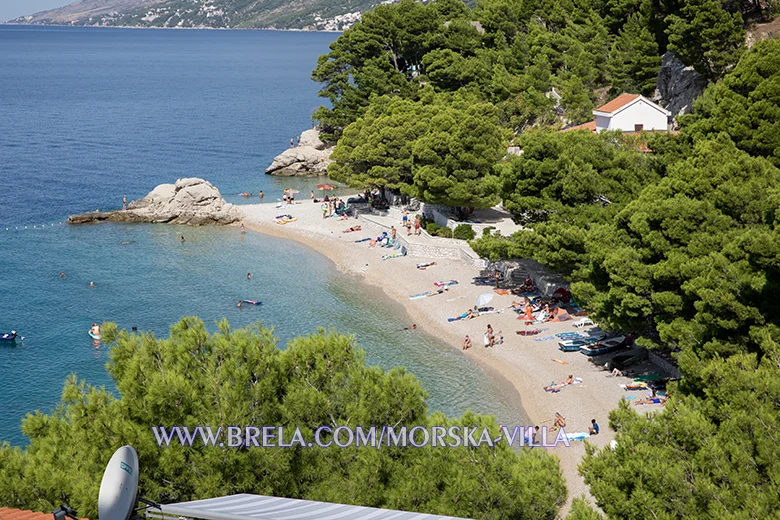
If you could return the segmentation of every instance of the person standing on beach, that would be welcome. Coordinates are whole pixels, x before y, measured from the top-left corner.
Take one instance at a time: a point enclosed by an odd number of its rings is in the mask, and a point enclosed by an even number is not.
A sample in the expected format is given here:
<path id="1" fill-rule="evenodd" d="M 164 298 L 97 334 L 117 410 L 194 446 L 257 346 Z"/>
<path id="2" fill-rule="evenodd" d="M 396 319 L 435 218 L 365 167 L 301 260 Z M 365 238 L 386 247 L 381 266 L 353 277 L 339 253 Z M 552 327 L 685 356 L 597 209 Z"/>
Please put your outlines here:
<path id="1" fill-rule="evenodd" d="M 467 334 L 465 337 L 465 339 L 463 345 L 462 350 L 466 350 L 470 348 L 472 345 L 470 338 Z"/>
<path id="2" fill-rule="evenodd" d="M 328 208 L 328 203 L 324 202 L 321 205 L 322 212 L 323 218 L 324 220 L 327 216 Z"/>
<path id="3" fill-rule="evenodd" d="M 395 243 L 397 232 L 396 228 L 393 226 L 391 226 L 391 238 Z"/>
<path id="4" fill-rule="evenodd" d="M 290 148 L 294 148 L 294 140 L 292 137 L 290 140 Z"/>
<path id="5" fill-rule="evenodd" d="M 408 212 L 405 208 L 402 212 L 402 226 L 405 227 L 407 226 L 408 218 Z"/>
<path id="6" fill-rule="evenodd" d="M 262 203 L 264 195 L 264 192 L 261 190 L 259 193 L 259 198 L 261 203 Z"/>
<path id="7" fill-rule="evenodd" d="M 123 210 L 127 210 L 127 199 L 126 195 L 123 195 Z"/>
<path id="8" fill-rule="evenodd" d="M 313 190 L 312 189 L 310 196 L 310 197 L 313 201 L 315 198 L 315 194 Z"/>
<path id="9" fill-rule="evenodd" d="M 420 235 L 421 233 L 421 219 L 419 215 L 417 215 L 416 214 L 414 228 L 415 226 L 415 235 Z"/>

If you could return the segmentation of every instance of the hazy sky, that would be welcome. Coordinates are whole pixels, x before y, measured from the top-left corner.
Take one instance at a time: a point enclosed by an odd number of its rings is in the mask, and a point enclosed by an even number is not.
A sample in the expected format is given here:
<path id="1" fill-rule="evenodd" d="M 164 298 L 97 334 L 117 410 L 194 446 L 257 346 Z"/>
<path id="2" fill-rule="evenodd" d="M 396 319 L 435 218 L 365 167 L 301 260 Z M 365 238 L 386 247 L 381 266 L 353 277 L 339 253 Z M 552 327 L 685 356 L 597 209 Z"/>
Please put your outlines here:
<path id="1" fill-rule="evenodd" d="M 28 15 L 45 10 L 64 6 L 74 2 L 76 0 L 0 0 L 0 21 L 7 21 L 23 15 Z"/>

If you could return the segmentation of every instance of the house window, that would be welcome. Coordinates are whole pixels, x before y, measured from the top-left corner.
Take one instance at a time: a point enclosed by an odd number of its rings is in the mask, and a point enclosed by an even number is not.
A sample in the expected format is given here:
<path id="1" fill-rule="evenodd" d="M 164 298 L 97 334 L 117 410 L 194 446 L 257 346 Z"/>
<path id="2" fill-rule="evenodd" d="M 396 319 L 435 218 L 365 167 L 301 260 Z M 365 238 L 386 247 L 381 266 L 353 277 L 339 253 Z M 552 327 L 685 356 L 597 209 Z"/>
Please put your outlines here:
<path id="1" fill-rule="evenodd" d="M 639 132 L 643 130 L 643 124 L 635 124 L 634 126 L 635 130 L 634 130 L 635 132 Z"/>

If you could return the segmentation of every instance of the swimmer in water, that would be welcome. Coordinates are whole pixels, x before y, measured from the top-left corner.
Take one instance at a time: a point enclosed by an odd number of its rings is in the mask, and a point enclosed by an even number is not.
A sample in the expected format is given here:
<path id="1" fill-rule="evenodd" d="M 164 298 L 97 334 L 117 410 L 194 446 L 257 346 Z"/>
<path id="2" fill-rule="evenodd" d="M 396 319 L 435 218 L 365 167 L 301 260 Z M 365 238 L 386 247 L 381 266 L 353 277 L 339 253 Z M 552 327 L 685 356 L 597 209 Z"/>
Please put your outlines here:
<path id="1" fill-rule="evenodd" d="M 95 287 L 95 286 L 94 282 L 90 282 L 89 286 L 93 288 Z"/>
<path id="2" fill-rule="evenodd" d="M 66 276 L 64 272 L 61 272 L 59 276 L 60 278 L 64 278 Z"/>
<path id="3" fill-rule="evenodd" d="M 185 238 L 182 236 L 184 235 L 180 236 L 180 242 L 184 243 L 185 242 Z"/>
<path id="4" fill-rule="evenodd" d="M 252 274 L 250 273 L 247 274 L 247 279 L 250 280 L 251 280 L 252 276 Z"/>
<path id="5" fill-rule="evenodd" d="M 240 299 L 237 304 L 237 307 L 240 308 L 242 307 L 243 303 Z"/>

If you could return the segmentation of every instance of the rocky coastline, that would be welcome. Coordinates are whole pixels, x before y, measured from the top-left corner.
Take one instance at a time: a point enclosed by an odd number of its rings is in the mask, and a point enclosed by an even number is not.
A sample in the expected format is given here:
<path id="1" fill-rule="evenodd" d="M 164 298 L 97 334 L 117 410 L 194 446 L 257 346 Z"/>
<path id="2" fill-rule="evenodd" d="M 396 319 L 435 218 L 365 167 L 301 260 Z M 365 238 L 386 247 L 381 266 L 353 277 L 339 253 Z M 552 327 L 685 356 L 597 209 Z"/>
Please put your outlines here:
<path id="1" fill-rule="evenodd" d="M 334 147 L 328 145 L 321 140 L 317 129 L 312 129 L 303 132 L 298 139 L 297 146 L 293 146 L 276 156 L 270 166 L 265 170 L 266 174 L 278 176 L 301 176 L 305 177 L 326 176 L 329 165 L 332 161 L 330 157 Z"/>
<path id="2" fill-rule="evenodd" d="M 144 197 L 128 204 L 127 209 L 111 211 L 97 211 L 68 216 L 68 224 L 81 224 L 105 221 L 118 222 L 175 223 L 197 226 L 217 224 L 224 225 L 235 223 L 243 218 L 243 213 L 239 208 L 225 201 L 217 188 L 207 181 L 197 178 L 177 179 L 176 184 L 161 184 Z"/>

